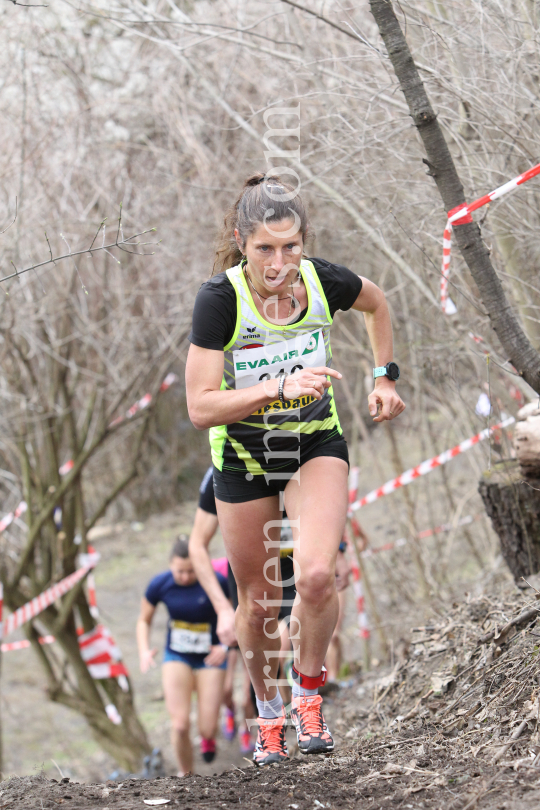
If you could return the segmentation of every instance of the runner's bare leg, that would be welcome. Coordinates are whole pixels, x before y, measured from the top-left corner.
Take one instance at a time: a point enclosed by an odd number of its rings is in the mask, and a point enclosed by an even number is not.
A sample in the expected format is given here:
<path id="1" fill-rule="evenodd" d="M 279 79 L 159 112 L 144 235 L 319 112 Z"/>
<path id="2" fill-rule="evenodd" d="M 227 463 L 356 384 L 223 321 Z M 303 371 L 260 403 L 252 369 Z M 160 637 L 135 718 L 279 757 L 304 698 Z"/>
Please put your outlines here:
<path id="1" fill-rule="evenodd" d="M 166 705 L 171 721 L 171 739 L 181 774 L 193 773 L 193 755 L 190 737 L 190 716 L 191 698 L 194 682 L 193 669 L 183 662 L 171 661 L 162 664 L 162 680 Z"/>
<path id="2" fill-rule="evenodd" d="M 299 485 L 293 478 L 285 489 L 285 507 L 293 529 L 295 566 L 297 598 L 293 607 L 290 628 L 291 638 L 295 652 L 295 666 L 304 675 L 316 677 L 320 674 L 331 638 L 338 619 L 338 600 L 335 582 L 335 564 L 339 546 L 345 527 L 348 499 L 347 490 L 348 468 L 346 462 L 336 457 L 317 457 L 305 463 L 300 469 Z M 299 525 L 294 525 L 299 517 Z"/>
<path id="3" fill-rule="evenodd" d="M 199 733 L 203 738 L 212 739 L 216 737 L 220 709 L 226 672 L 216 667 L 200 668 L 194 672 L 198 701 L 197 709 L 198 717 L 198 727 Z"/>
<path id="4" fill-rule="evenodd" d="M 276 586 L 272 582 L 281 582 L 279 548 L 266 550 L 264 543 L 269 539 L 279 542 L 280 526 L 268 528 L 267 523 L 281 520 L 278 495 L 233 505 L 216 499 L 219 522 L 230 564 L 238 586 L 239 607 L 236 613 L 236 631 L 238 642 L 256 694 L 259 700 L 271 700 L 276 696 L 277 687 L 264 682 L 276 680 L 279 658 L 276 654 L 280 648 L 280 637 L 277 619 L 282 590 L 280 585 Z M 265 600 L 277 602 L 277 606 L 261 605 Z M 267 537 L 263 532 L 267 525 Z M 275 565 L 269 561 L 277 560 Z"/>

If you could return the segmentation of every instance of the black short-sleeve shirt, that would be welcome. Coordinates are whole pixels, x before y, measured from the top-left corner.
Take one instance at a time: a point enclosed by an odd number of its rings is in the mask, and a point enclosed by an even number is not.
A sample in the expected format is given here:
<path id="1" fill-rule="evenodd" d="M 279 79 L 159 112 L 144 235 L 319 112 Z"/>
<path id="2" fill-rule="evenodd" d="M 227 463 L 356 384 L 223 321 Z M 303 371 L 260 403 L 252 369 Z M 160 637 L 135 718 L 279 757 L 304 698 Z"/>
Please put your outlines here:
<path id="1" fill-rule="evenodd" d="M 233 337 L 237 319 L 236 292 L 225 271 L 210 279 L 202 285 L 196 298 L 193 315 L 192 330 L 188 339 L 194 344 L 205 349 L 223 350 Z M 327 300 L 332 318 L 337 310 L 347 311 L 353 305 L 361 290 L 362 284 L 361 278 L 344 266 L 332 263 L 319 258 L 311 258 Z M 304 317 L 306 309 L 298 315 L 298 321 Z"/>

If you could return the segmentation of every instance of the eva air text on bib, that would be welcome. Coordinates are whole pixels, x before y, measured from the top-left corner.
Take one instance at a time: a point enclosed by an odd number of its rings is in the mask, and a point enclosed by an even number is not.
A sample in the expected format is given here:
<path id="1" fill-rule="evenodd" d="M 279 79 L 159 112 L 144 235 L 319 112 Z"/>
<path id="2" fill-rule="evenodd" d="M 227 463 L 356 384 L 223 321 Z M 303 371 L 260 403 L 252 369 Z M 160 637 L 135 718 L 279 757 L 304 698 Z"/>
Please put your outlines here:
<path id="1" fill-rule="evenodd" d="M 233 351 L 233 355 L 236 389 L 242 389 L 254 386 L 267 379 L 276 378 L 279 374 L 284 372 L 292 374 L 307 367 L 317 367 L 326 365 L 326 354 L 322 329 L 313 332 L 300 335 L 290 339 L 258 347 L 248 347 L 244 349 Z"/>
<path id="2" fill-rule="evenodd" d="M 192 623 L 176 620 L 170 620 L 170 638 L 169 645 L 171 650 L 180 653 L 191 653 L 206 654 L 210 652 L 211 646 L 211 626 L 207 623 Z"/>

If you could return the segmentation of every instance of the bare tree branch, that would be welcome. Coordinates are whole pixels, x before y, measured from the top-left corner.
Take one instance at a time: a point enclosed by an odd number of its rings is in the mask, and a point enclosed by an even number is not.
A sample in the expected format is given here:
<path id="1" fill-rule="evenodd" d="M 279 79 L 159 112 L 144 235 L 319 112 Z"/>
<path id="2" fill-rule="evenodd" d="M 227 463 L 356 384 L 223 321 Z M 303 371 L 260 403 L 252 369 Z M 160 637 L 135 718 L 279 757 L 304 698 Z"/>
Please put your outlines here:
<path id="1" fill-rule="evenodd" d="M 447 211 L 465 203 L 465 195 L 455 165 L 401 29 L 390 0 L 370 0 L 370 5 L 410 110 L 413 120 L 425 147 L 430 175 L 434 178 Z M 472 223 L 454 226 L 456 240 L 481 294 L 484 305 L 488 311 L 492 326 L 513 365 L 533 389 L 540 394 L 540 355 L 535 351 L 517 320 L 489 257 L 489 252 L 484 243 L 478 225 Z"/>
<path id="2" fill-rule="evenodd" d="M 109 250 L 116 247 L 124 250 L 126 245 L 133 245 L 132 240 L 149 233 L 155 232 L 155 227 L 135 234 L 120 241 L 117 238 L 114 242 L 96 247 L 92 247 L 95 237 L 90 247 L 79 251 L 69 251 L 68 253 L 56 256 L 44 261 L 31 265 L 6 276 L 0 278 L 0 283 L 8 280 L 12 278 L 19 277 L 25 273 L 53 263 L 78 256 L 87 254 L 92 256 L 96 252 Z M 153 255 L 152 253 L 140 252 L 136 251 L 136 255 Z M 154 243 L 135 243 L 135 246 L 144 245 Z"/>

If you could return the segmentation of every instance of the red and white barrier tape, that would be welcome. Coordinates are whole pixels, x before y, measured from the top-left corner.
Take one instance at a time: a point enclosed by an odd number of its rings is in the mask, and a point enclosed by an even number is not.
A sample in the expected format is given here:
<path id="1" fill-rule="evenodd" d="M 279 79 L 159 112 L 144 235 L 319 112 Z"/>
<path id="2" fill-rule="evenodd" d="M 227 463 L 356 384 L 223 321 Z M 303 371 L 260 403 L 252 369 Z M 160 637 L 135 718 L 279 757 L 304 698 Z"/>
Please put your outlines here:
<path id="1" fill-rule="evenodd" d="M 95 580 L 93 574 L 89 573 L 87 580 L 89 611 L 93 618 L 97 620 L 99 616 L 99 610 L 97 604 L 96 592 L 95 585 Z"/>
<path id="2" fill-rule="evenodd" d="M 353 580 L 353 590 L 355 597 L 357 613 L 357 619 L 360 637 L 364 640 L 369 640 L 370 636 L 369 622 L 365 606 L 365 600 L 361 578 L 361 573 L 354 548 L 346 532 L 345 537 L 348 548 L 348 554 Z M 348 499 L 350 504 L 354 502 L 357 496 L 358 489 L 359 469 L 357 466 L 350 469 L 349 482 L 349 492 Z M 359 526 L 356 520 L 351 520 L 351 527 L 355 536 L 359 537 Z"/>
<path id="3" fill-rule="evenodd" d="M 537 165 L 504 184 L 488 194 L 469 204 L 464 203 L 448 212 L 448 218 L 443 237 L 443 250 L 442 271 L 440 288 L 441 308 L 447 314 L 454 314 L 456 310 L 454 304 L 448 296 L 448 275 L 450 266 L 452 233 L 453 225 L 459 225 L 473 222 L 471 213 L 483 206 L 503 196 L 534 177 L 540 174 L 540 164 Z"/>
<path id="4" fill-rule="evenodd" d="M 126 420 L 131 418 L 137 413 L 147 408 L 152 401 L 152 396 L 150 393 L 146 393 L 141 399 L 131 406 L 125 414 L 118 417 L 109 424 L 109 427 L 114 427 Z M 160 392 L 166 391 L 172 384 L 178 380 L 178 376 L 173 373 L 169 373 L 165 378 L 160 387 Z"/>
<path id="5" fill-rule="evenodd" d="M 79 645 L 82 659 L 86 664 L 92 677 L 97 680 L 112 678 L 127 678 L 128 672 L 121 660 L 122 656 L 121 652 L 108 629 L 102 625 L 98 625 L 92 630 L 79 636 Z"/>
<path id="6" fill-rule="evenodd" d="M 350 542 L 347 538 L 349 554 L 349 558 L 353 580 L 353 590 L 355 598 L 357 613 L 357 619 L 360 639 L 368 640 L 370 637 L 370 631 L 368 618 L 365 605 L 365 599 L 363 591 L 361 576 L 361 571 L 358 564 L 355 551 L 351 546 Z M 354 525 L 352 525 L 353 531 L 356 534 Z"/>
<path id="7" fill-rule="evenodd" d="M 416 539 L 424 539 L 442 533 L 451 531 L 456 528 L 470 524 L 482 517 L 481 514 L 476 516 L 467 516 L 461 519 L 454 524 L 452 523 L 443 524 L 433 529 L 426 529 L 416 535 Z M 376 547 L 368 548 L 361 552 L 361 558 L 368 558 L 376 554 L 387 551 L 406 545 L 410 541 L 406 538 L 400 538 L 396 540 Z"/>
<path id="8" fill-rule="evenodd" d="M 9 513 L 3 517 L 0 521 L 0 533 L 4 531 L 12 522 L 26 512 L 27 508 L 27 503 L 22 500 L 14 511 Z"/>
<path id="9" fill-rule="evenodd" d="M 21 607 L 10 615 L 3 624 L 5 637 L 10 634 L 19 627 L 37 616 L 59 598 L 68 592 L 90 571 L 95 567 L 99 558 L 99 554 L 93 554 L 83 555 L 82 567 L 66 577 Z"/>
<path id="10" fill-rule="evenodd" d="M 3 643 L 1 647 L 2 654 L 3 653 L 29 648 L 31 645 L 30 641 L 26 639 L 18 641 Z M 55 642 L 55 637 L 51 635 L 47 635 L 38 639 L 40 644 L 50 644 Z"/>
<path id="11" fill-rule="evenodd" d="M 138 412 L 148 407 L 152 400 L 152 395 L 148 392 L 128 410 L 125 415 L 118 417 L 110 423 L 109 427 L 116 426 L 126 420 L 131 418 Z M 15 511 L 8 514 L 0 520 L 0 533 L 4 531 L 13 521 L 26 511 L 28 505 L 23 500 L 17 507 Z M 166 391 L 173 384 L 179 379 L 177 375 L 173 373 L 169 373 L 163 381 L 160 387 L 160 392 Z M 62 477 L 67 474 L 74 468 L 74 461 L 70 459 L 59 468 L 59 472 Z"/>
<path id="12" fill-rule="evenodd" d="M 366 505 L 371 503 L 397 489 L 436 469 L 490 436 L 495 430 L 508 427 L 515 422 L 515 417 L 508 417 L 499 423 L 482 431 L 474 436 L 465 440 L 456 446 L 406 471 L 395 478 L 390 480 L 380 487 L 372 491 L 362 498 L 349 505 L 349 515 Z"/>
<path id="13" fill-rule="evenodd" d="M 109 630 L 102 625 L 97 625 L 93 630 L 86 633 L 79 632 L 79 644 L 82 659 L 86 664 L 92 677 L 97 680 L 111 678 L 116 678 L 124 692 L 129 690 L 127 669 L 121 660 L 122 655 Z M 59 597 L 69 591 L 85 574 L 93 569 L 99 560 L 100 555 L 89 545 L 87 554 L 79 554 L 79 561 L 82 567 L 10 615 L 5 623 L 2 622 L 3 600 L 3 586 L 0 582 L 0 640 L 4 627 L 6 636 L 25 623 L 38 615 Z M 93 575 L 89 573 L 88 578 L 90 613 L 97 619 L 98 613 Z M 1 652 L 10 652 L 30 647 L 30 640 L 22 640 L 1 644 Z M 114 705 L 110 704 L 106 709 L 109 719 L 116 724 L 121 723 L 121 718 Z M 39 644 L 49 644 L 55 641 L 54 635 L 39 637 Z"/>

